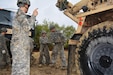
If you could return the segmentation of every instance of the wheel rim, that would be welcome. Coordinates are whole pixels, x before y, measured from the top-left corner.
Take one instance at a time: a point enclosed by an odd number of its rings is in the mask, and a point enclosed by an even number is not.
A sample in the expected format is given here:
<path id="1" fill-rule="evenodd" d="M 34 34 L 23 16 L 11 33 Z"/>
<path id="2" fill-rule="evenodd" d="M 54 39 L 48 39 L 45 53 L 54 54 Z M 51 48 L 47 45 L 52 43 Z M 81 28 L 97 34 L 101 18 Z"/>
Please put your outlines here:
<path id="1" fill-rule="evenodd" d="M 106 43 L 104 44 L 99 44 L 93 48 L 91 53 L 89 57 L 88 64 L 90 68 L 93 72 L 94 73 L 97 75 L 113 75 L 113 45 Z"/>

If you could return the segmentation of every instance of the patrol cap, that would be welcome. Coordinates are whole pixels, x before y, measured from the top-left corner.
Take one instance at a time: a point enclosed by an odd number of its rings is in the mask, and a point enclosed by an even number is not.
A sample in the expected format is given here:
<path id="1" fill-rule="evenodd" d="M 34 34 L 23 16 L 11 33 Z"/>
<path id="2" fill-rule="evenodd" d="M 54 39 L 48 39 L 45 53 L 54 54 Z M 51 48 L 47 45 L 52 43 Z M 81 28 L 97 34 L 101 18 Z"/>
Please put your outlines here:
<path id="1" fill-rule="evenodd" d="M 20 7 L 24 6 L 26 3 L 29 7 L 30 5 L 30 1 L 28 0 L 18 0 L 17 2 L 17 6 Z"/>
<path id="2" fill-rule="evenodd" d="M 55 28 L 55 26 L 54 25 L 50 25 L 49 28 L 51 30 Z"/>
<path id="3" fill-rule="evenodd" d="M 46 31 L 42 31 L 41 34 L 45 34 L 44 33 L 46 34 Z"/>
<path id="4" fill-rule="evenodd" d="M 5 28 L 1 28 L 1 32 L 7 32 L 7 29 Z"/>

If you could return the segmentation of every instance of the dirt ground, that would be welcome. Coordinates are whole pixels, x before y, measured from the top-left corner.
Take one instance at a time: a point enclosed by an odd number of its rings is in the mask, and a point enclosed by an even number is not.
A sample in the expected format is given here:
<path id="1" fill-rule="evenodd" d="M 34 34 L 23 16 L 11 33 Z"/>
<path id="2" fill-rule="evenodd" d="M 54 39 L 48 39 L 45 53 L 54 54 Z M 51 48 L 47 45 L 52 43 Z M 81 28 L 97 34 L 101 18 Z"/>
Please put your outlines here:
<path id="1" fill-rule="evenodd" d="M 61 70 L 60 64 L 61 65 L 60 57 L 58 55 L 56 67 L 49 67 L 51 66 L 44 65 L 41 67 L 37 66 L 40 64 L 38 64 L 39 52 L 33 52 L 33 56 L 34 56 L 36 60 L 32 66 L 31 65 L 31 70 L 30 75 L 66 75 L 67 71 L 65 70 Z M 11 68 L 10 70 L 4 69 L 2 70 L 0 70 L 0 75 L 11 75 Z M 68 52 L 66 51 L 65 51 L 66 58 L 66 60 L 68 56 Z M 51 50 L 50 53 L 51 55 Z"/>

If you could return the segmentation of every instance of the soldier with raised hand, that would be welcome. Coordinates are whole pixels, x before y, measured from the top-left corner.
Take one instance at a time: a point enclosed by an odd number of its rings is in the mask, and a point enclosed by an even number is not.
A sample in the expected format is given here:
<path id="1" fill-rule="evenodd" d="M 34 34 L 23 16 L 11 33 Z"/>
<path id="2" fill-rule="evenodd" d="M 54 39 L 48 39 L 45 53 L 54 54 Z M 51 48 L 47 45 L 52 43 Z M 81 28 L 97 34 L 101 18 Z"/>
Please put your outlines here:
<path id="1" fill-rule="evenodd" d="M 40 51 L 39 64 L 40 67 L 45 64 L 48 65 L 49 65 L 50 61 L 49 48 L 48 46 L 49 42 L 48 38 L 46 34 L 47 34 L 46 31 L 42 31 L 41 33 L 41 37 L 39 39 L 40 47 Z M 45 61 L 44 59 L 45 56 Z"/>
<path id="2" fill-rule="evenodd" d="M 7 29 L 5 28 L 1 28 L 0 35 L 0 69 L 5 68 L 6 68 L 6 67 L 11 65 L 11 61 L 10 56 L 8 51 L 6 42 L 11 40 L 9 40 L 9 39 L 5 37 L 5 35 L 7 31 Z"/>
<path id="3" fill-rule="evenodd" d="M 55 66 L 58 54 L 60 53 L 60 58 L 62 63 L 61 64 L 61 69 L 67 69 L 66 56 L 65 58 L 64 49 L 65 38 L 62 33 L 58 32 L 55 27 L 56 26 L 50 25 L 50 35 L 49 40 L 50 38 L 51 43 L 53 43 L 53 48 L 51 58 L 51 62 L 50 66 Z"/>
<path id="4" fill-rule="evenodd" d="M 30 1 L 28 0 L 18 0 L 17 3 L 17 5 L 19 8 L 13 21 L 12 28 L 12 37 L 11 44 L 12 60 L 13 60 L 12 63 L 12 71 L 11 75 L 30 75 L 30 48 L 31 50 L 30 46 L 31 48 L 30 44 L 31 42 L 29 41 L 31 41 L 29 36 L 29 32 L 31 29 L 31 27 L 32 29 L 36 19 L 36 17 L 38 14 L 38 13 L 37 9 L 34 10 L 32 15 L 28 21 L 26 14 L 30 6 Z"/>

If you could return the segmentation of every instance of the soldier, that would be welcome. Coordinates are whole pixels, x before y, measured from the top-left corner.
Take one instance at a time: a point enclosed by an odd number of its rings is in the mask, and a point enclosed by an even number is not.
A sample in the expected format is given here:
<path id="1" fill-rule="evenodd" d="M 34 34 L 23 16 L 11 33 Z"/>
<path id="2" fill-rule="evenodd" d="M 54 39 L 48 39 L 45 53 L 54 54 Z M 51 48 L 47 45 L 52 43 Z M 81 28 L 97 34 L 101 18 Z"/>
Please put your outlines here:
<path id="1" fill-rule="evenodd" d="M 53 42 L 54 46 L 52 52 L 51 62 L 50 66 L 55 66 L 57 57 L 58 55 L 58 53 L 60 53 L 60 57 L 62 62 L 61 67 L 61 69 L 66 69 L 67 68 L 66 57 L 65 59 L 64 48 L 65 38 L 62 33 L 61 33 L 57 31 L 56 32 L 55 26 L 51 25 L 50 26 L 50 32 L 51 30 L 50 35 L 50 40 L 52 44 Z"/>
<path id="2" fill-rule="evenodd" d="M 36 17 L 38 14 L 37 9 L 34 10 L 32 15 L 29 20 L 27 19 L 26 14 L 28 10 L 30 5 L 30 1 L 28 0 L 18 0 L 17 3 L 17 5 L 19 8 L 13 21 L 12 30 L 12 37 L 11 44 L 12 60 L 13 60 L 12 63 L 12 71 L 11 75 L 29 75 L 30 73 L 30 52 L 31 52 L 30 50 L 31 48 L 30 49 L 31 45 L 30 47 L 31 40 L 29 36 L 29 32 L 31 29 L 31 27 L 32 29 L 36 19 Z"/>
<path id="3" fill-rule="evenodd" d="M 11 62 L 9 54 L 7 47 L 7 46 L 6 42 L 10 40 L 9 39 L 5 37 L 5 35 L 7 31 L 7 29 L 5 28 L 1 28 L 0 39 L 0 68 L 5 68 L 6 66 L 10 66 L 11 64 Z"/>
<path id="4" fill-rule="evenodd" d="M 43 66 L 41 65 L 45 63 L 44 62 L 46 63 L 44 64 L 49 65 L 50 61 L 49 50 L 48 45 L 49 41 L 45 31 L 42 31 L 41 36 L 39 39 L 40 47 L 40 52 L 39 63 L 40 65 L 38 66 Z M 44 60 L 44 56 L 45 58 L 45 62 Z"/>

